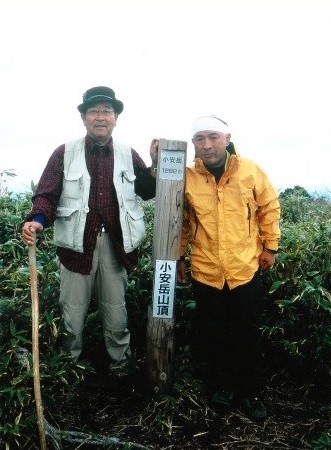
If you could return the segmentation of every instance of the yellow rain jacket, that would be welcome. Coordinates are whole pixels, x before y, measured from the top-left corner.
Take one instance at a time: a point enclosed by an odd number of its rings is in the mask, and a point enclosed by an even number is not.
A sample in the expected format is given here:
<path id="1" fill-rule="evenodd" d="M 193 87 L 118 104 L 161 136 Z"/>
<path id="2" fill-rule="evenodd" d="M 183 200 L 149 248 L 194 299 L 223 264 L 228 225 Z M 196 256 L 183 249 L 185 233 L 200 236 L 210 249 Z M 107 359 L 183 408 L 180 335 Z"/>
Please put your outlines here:
<path id="1" fill-rule="evenodd" d="M 192 277 L 196 280 L 207 285 L 222 289 L 226 280 L 231 290 L 250 281 L 259 267 L 259 257 L 264 247 L 271 250 L 277 250 L 280 236 L 279 222 L 280 216 L 280 206 L 277 192 L 263 171 L 251 160 L 227 153 L 227 158 L 224 172 L 217 185 L 214 177 L 205 167 L 201 159 L 196 158 L 194 166 L 186 168 L 185 196 L 185 203 L 181 247 L 181 255 L 185 255 L 188 243 L 191 244 L 191 267 Z"/>

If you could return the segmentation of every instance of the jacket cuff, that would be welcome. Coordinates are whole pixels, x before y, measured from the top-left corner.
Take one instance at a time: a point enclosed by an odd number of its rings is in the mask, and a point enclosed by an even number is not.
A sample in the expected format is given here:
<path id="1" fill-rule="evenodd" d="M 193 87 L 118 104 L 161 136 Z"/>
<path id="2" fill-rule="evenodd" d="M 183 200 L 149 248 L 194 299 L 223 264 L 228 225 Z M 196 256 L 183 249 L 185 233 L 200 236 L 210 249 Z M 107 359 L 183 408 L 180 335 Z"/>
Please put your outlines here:
<path id="1" fill-rule="evenodd" d="M 278 252 L 278 250 L 267 248 L 264 244 L 263 249 L 263 250 L 269 253 L 273 254 L 277 254 Z"/>
<path id="2" fill-rule="evenodd" d="M 48 225 L 46 219 L 44 215 L 40 213 L 41 214 L 36 214 L 33 218 L 32 220 L 35 222 L 41 223 L 40 224 L 44 227 L 42 228 L 47 228 Z"/>

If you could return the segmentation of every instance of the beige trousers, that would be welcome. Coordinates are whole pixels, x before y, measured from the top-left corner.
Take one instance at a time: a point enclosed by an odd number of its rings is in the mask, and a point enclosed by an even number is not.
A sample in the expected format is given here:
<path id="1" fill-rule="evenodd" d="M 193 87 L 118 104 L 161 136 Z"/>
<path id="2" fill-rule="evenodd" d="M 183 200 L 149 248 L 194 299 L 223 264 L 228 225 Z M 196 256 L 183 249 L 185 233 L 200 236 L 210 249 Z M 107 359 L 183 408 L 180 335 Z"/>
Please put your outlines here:
<path id="1" fill-rule="evenodd" d="M 83 330 L 92 294 L 96 295 L 98 301 L 99 311 L 102 320 L 104 337 L 107 351 L 111 359 L 110 367 L 116 367 L 124 365 L 130 352 L 129 346 L 130 342 L 130 333 L 127 327 L 127 313 L 125 299 L 125 294 L 127 286 L 127 273 L 123 266 L 118 263 L 111 240 L 108 233 L 102 232 L 97 238 L 96 247 L 94 251 L 92 271 L 88 276 L 69 271 L 61 264 L 60 304 L 65 328 L 68 334 L 63 343 L 64 351 L 71 354 L 74 360 L 78 358 L 82 350 L 83 336 Z"/>

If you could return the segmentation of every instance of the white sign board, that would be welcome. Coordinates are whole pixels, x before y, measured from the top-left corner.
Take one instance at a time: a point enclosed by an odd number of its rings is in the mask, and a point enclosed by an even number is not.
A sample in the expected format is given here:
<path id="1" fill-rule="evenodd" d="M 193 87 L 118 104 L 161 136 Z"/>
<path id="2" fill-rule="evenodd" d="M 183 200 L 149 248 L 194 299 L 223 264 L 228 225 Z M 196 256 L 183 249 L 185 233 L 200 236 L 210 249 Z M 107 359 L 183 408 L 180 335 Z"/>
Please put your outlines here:
<path id="1" fill-rule="evenodd" d="M 172 260 L 156 260 L 155 268 L 154 281 L 153 304 L 153 318 L 173 318 L 174 302 L 174 295 L 176 280 L 176 266 L 177 262 Z"/>
<path id="2" fill-rule="evenodd" d="M 169 180 L 179 180 L 179 181 L 184 179 L 185 157 L 185 153 L 182 151 L 161 149 L 161 157 L 159 171 L 159 178 Z"/>

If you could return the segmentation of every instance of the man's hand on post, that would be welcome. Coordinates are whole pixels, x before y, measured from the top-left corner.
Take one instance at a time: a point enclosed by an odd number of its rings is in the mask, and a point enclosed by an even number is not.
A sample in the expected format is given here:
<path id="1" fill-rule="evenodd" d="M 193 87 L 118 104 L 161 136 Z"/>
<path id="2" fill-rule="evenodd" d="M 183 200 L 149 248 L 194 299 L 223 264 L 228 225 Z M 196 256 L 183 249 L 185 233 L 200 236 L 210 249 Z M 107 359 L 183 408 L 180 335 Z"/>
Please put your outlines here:
<path id="1" fill-rule="evenodd" d="M 152 162 L 151 171 L 151 175 L 154 177 L 156 177 L 156 172 L 158 157 L 158 149 L 159 139 L 154 138 L 151 143 L 150 148 L 150 155 Z"/>

